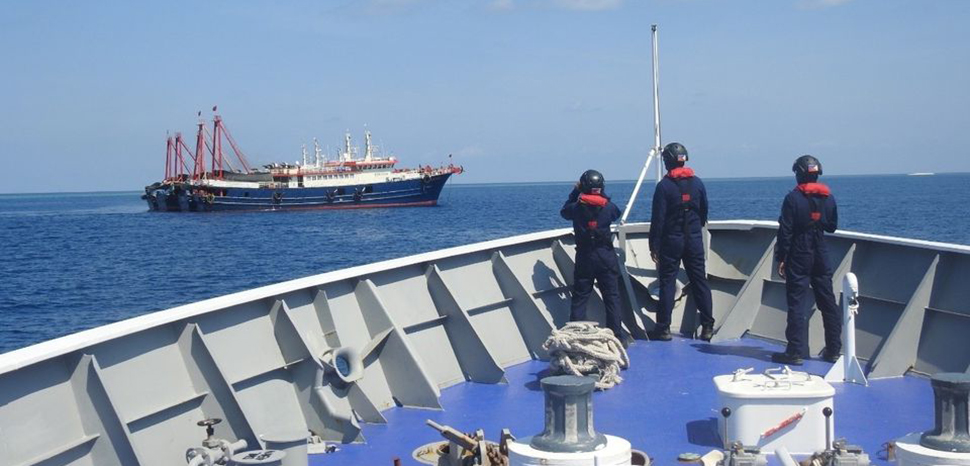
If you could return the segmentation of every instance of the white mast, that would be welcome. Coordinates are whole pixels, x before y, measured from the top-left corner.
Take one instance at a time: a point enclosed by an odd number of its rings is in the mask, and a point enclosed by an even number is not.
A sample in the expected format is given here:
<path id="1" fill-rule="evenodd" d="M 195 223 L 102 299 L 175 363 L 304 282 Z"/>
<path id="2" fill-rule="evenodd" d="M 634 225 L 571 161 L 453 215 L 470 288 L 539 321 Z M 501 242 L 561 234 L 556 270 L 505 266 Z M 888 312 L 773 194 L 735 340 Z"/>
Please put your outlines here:
<path id="1" fill-rule="evenodd" d="M 626 267 L 627 259 L 627 244 L 625 239 L 624 226 L 630 213 L 651 163 L 655 158 L 657 163 L 657 184 L 661 181 L 663 175 L 662 171 L 661 150 L 659 100 L 659 85 L 658 81 L 659 75 L 658 38 L 657 25 L 653 24 L 651 28 L 652 34 L 652 54 L 654 113 L 654 146 L 650 151 L 628 202 L 624 211 L 617 229 L 619 242 L 619 256 L 621 265 L 620 271 L 629 304 L 632 309 L 640 309 L 639 303 L 633 290 L 630 277 Z M 634 262 L 636 258 L 634 253 Z"/>
<path id="2" fill-rule="evenodd" d="M 661 154 L 660 118 L 659 97 L 659 72 L 658 39 L 657 25 L 651 25 L 652 37 L 652 56 L 654 111 L 654 145 L 651 149 L 645 162 L 633 191 L 621 218 L 621 224 L 626 222 L 631 211 L 651 163 L 656 159 L 657 164 L 656 173 L 656 183 L 659 183 L 663 177 Z"/>
<path id="3" fill-rule="evenodd" d="M 345 139 L 344 150 L 342 154 L 342 161 L 351 161 L 352 157 L 351 136 L 349 130 L 345 134 Z"/>
<path id="4" fill-rule="evenodd" d="M 303 162 L 302 167 L 304 167 L 305 168 L 308 164 L 308 156 L 307 149 L 305 144 L 303 144 L 302 147 L 302 156 Z"/>
<path id="5" fill-rule="evenodd" d="M 371 141 L 371 134 L 369 131 L 365 131 L 365 161 L 371 161 L 373 153 L 373 147 Z"/>
<path id="6" fill-rule="evenodd" d="M 659 64 L 658 41 L 657 24 L 651 26 L 652 33 L 653 53 L 653 85 L 654 117 L 655 118 L 654 131 L 655 140 L 654 147 L 654 155 L 657 159 L 656 176 L 656 183 L 659 183 L 663 177 L 663 170 L 661 156 L 661 136 L 660 115 L 659 92 Z"/>
<path id="7" fill-rule="evenodd" d="M 315 164 L 318 168 L 322 166 L 321 149 L 318 141 L 315 137 L 313 138 L 314 150 Z"/>

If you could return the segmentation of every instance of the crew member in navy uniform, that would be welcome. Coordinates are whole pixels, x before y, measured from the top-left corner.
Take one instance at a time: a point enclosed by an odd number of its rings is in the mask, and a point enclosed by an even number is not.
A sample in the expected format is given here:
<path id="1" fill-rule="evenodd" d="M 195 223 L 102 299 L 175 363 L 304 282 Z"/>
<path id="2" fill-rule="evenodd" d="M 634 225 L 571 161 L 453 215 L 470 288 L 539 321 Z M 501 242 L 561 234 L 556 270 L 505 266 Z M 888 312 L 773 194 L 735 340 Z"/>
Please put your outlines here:
<path id="1" fill-rule="evenodd" d="M 605 181 L 602 174 L 595 170 L 587 170 L 582 175 L 560 212 L 562 217 L 573 222 L 576 251 L 570 321 L 587 321 L 587 303 L 595 281 L 601 293 L 605 305 L 607 326 L 626 348 L 634 340 L 622 330 L 618 287 L 619 265 L 613 243 L 610 227 L 613 222 L 620 218 L 620 211 L 605 193 Z"/>
<path id="2" fill-rule="evenodd" d="M 809 357 L 808 340 L 808 325 L 812 307 L 812 298 L 808 292 L 810 286 L 814 295 L 814 301 L 822 315 L 826 345 L 822 355 L 823 360 L 833 362 L 837 360 L 841 350 L 842 319 L 833 292 L 833 272 L 823 232 L 834 232 L 837 227 L 837 207 L 835 199 L 826 185 L 816 182 L 822 174 L 822 166 L 816 158 L 810 155 L 803 155 L 794 162 L 793 169 L 798 184 L 784 199 L 779 224 L 775 252 L 779 275 L 786 279 L 786 293 L 788 309 L 786 333 L 787 347 L 785 352 L 772 354 L 772 360 L 779 363 L 799 365 L 804 357 Z"/>
<path id="3" fill-rule="evenodd" d="M 668 173 L 657 185 L 653 198 L 649 244 L 653 261 L 657 264 L 659 287 L 659 300 L 656 325 L 647 335 L 650 340 L 667 341 L 671 339 L 670 328 L 676 290 L 676 280 L 682 261 L 689 280 L 688 287 L 700 316 L 701 331 L 700 339 L 709 342 L 714 333 L 714 323 L 711 292 L 705 272 L 705 254 L 703 240 L 703 227 L 707 223 L 708 205 L 706 190 L 701 179 L 695 176 L 692 169 L 684 166 L 688 159 L 687 149 L 681 144 L 674 142 L 665 146 L 662 152 L 662 158 Z"/>

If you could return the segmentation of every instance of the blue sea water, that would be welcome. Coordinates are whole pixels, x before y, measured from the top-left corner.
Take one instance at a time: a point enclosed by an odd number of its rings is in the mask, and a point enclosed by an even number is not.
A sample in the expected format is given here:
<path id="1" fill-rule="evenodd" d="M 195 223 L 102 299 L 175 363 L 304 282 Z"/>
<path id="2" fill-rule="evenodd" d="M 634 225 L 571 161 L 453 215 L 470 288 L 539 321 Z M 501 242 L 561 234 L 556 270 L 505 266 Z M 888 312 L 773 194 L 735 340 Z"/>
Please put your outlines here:
<path id="1" fill-rule="evenodd" d="M 77 331 L 198 300 L 317 273 L 469 243 L 568 226 L 557 213 L 571 188 L 569 183 L 501 185 L 447 185 L 437 207 L 336 211 L 223 213 L 211 214 L 150 213 L 137 192 L 115 193 L 0 195 L 0 353 Z M 970 245 L 970 174 L 952 174 L 927 177 L 897 176 L 826 177 L 839 203 L 841 229 Z M 791 178 L 707 180 L 712 219 L 777 219 L 782 197 L 794 186 Z M 630 221 L 647 221 L 652 189 L 649 185 L 637 203 Z M 622 208 L 632 190 L 632 181 L 608 184 L 608 191 Z"/>

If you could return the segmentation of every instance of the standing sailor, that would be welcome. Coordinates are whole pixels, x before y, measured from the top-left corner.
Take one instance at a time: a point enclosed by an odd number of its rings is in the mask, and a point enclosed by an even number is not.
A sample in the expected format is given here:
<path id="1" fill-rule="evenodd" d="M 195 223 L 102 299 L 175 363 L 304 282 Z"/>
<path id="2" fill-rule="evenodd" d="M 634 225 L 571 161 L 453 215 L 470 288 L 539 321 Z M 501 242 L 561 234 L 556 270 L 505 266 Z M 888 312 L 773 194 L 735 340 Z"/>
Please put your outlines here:
<path id="1" fill-rule="evenodd" d="M 778 263 L 778 274 L 786 280 L 786 293 L 788 309 L 786 333 L 787 347 L 785 352 L 772 354 L 772 361 L 785 364 L 800 365 L 803 357 L 809 357 L 808 340 L 808 321 L 811 314 L 812 298 L 808 292 L 810 285 L 814 296 L 814 300 L 822 314 L 826 346 L 822 354 L 822 359 L 831 362 L 836 361 L 841 350 L 842 319 L 834 297 L 832 278 L 833 273 L 823 232 L 834 232 L 837 227 L 837 204 L 829 188 L 817 181 L 822 172 L 822 166 L 816 158 L 810 155 L 798 157 L 793 166 L 798 185 L 785 197 L 780 218 L 775 251 L 775 259 Z"/>
<path id="2" fill-rule="evenodd" d="M 612 239 L 611 224 L 619 218 L 621 214 L 618 208 L 605 194 L 605 182 L 601 173 L 595 170 L 587 170 L 582 175 L 560 212 L 562 217 L 573 222 L 576 252 L 570 321 L 586 321 L 587 303 L 595 281 L 601 293 L 605 305 L 607 326 L 622 343 L 626 347 L 634 340 L 623 332 L 621 324 L 618 286 L 619 266 Z"/>
<path id="3" fill-rule="evenodd" d="M 712 298 L 705 271 L 705 258 L 702 227 L 707 223 L 708 205 L 706 190 L 701 179 L 695 176 L 693 170 L 684 166 L 688 158 L 687 150 L 682 144 L 674 142 L 665 146 L 662 152 L 662 158 L 668 173 L 657 185 L 653 198 L 649 245 L 652 258 L 658 267 L 659 300 L 656 326 L 647 334 L 650 340 L 667 341 L 671 339 L 670 328 L 676 288 L 676 280 L 682 261 L 687 273 L 690 291 L 700 316 L 701 331 L 700 339 L 709 342 L 713 335 L 714 318 L 712 312 Z"/>

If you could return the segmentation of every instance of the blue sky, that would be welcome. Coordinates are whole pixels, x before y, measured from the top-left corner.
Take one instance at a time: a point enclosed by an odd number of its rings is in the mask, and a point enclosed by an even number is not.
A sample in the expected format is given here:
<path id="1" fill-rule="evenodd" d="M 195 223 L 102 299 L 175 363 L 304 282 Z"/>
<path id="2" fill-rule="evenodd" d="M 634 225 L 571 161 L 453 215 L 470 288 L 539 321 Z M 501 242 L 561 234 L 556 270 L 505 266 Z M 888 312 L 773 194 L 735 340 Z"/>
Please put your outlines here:
<path id="1" fill-rule="evenodd" d="M 795 157 L 805 152 L 819 156 L 829 174 L 970 171 L 970 43 L 965 29 L 970 20 L 970 1 L 833 0 L 711 1 L 699 0 L 364 0 L 360 1 L 54 2 L 6 2 L 0 17 L 0 192 L 92 191 L 138 189 L 162 177 L 166 131 L 192 132 L 196 112 L 216 105 L 249 158 L 259 162 L 297 160 L 301 145 L 315 137 L 334 148 L 348 128 L 360 142 L 365 124 L 406 165 L 446 163 L 449 152 L 468 170 L 456 182 L 546 181 L 574 179 L 586 168 L 599 167 L 609 179 L 634 178 L 652 141 L 649 25 L 660 24 L 661 96 L 664 141 L 684 142 L 700 175 L 709 177 L 786 176 Z"/>

